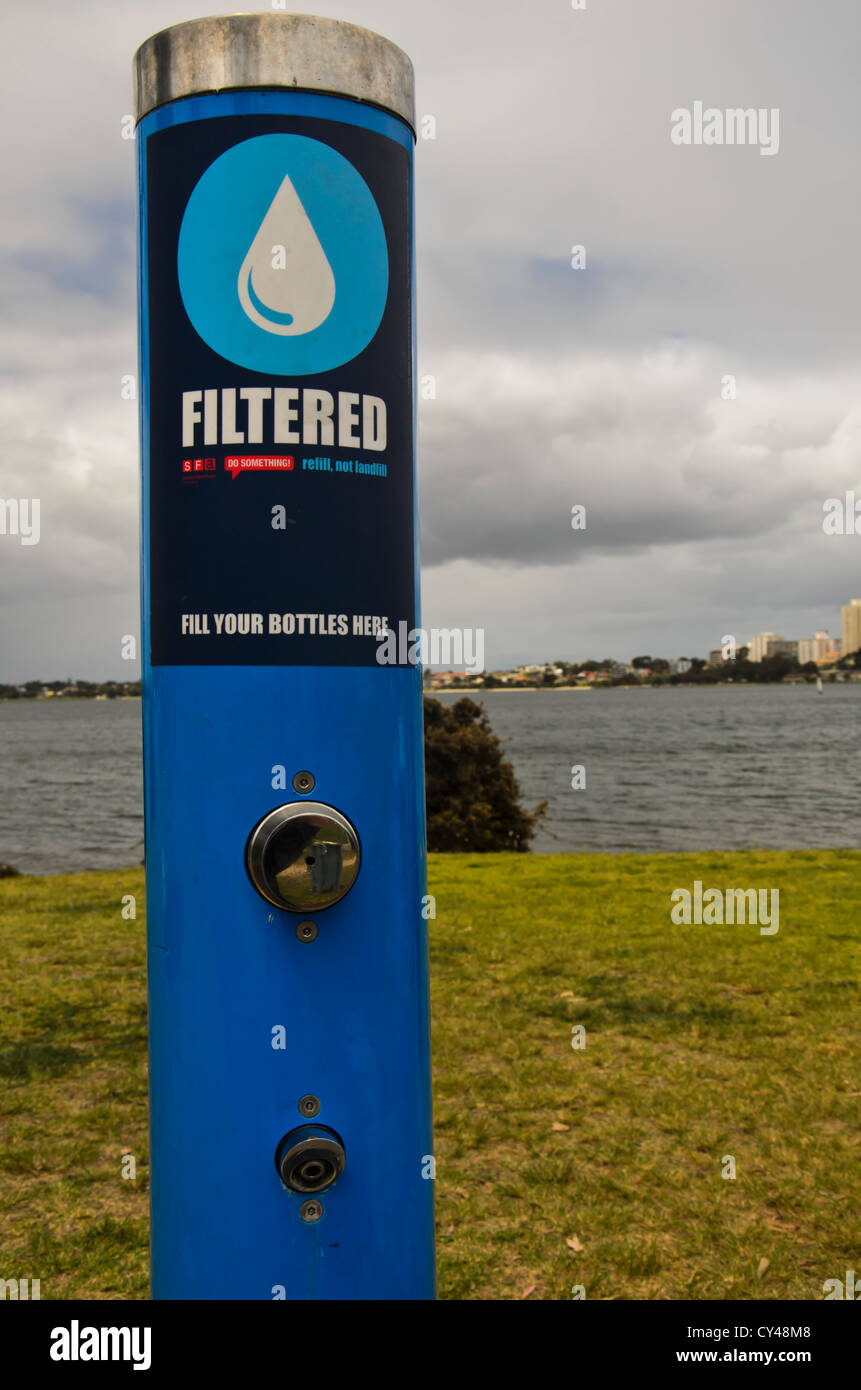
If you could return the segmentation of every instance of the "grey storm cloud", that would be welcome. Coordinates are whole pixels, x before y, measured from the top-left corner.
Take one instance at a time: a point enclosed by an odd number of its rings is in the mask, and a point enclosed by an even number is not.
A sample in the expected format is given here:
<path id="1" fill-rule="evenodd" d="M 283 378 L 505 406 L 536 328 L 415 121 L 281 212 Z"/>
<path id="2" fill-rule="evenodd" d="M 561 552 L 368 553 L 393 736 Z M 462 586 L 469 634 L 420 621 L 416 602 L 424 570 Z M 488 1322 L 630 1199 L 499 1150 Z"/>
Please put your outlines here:
<path id="1" fill-rule="evenodd" d="M 856 167 L 859 10 L 853 0 L 790 7 L 782 0 L 693 5 L 684 0 L 589 0 L 586 10 L 517 0 L 338 2 L 322 9 L 387 34 L 409 52 L 416 64 L 418 113 L 435 117 L 437 138 L 417 142 L 418 373 L 436 378 L 436 397 L 419 404 L 425 622 L 487 626 L 490 663 L 589 651 L 704 650 L 728 630 L 832 628 L 858 580 L 851 540 L 821 535 L 822 500 L 861 483 L 857 394 L 861 284 L 855 270 L 861 223 Z M 0 496 L 40 496 L 43 539 L 28 551 L 0 537 L 0 679 L 22 679 L 64 667 L 82 675 L 128 677 L 118 646 L 137 610 L 138 446 L 136 403 L 120 399 L 120 378 L 136 371 L 134 143 L 121 137 L 131 105 L 130 56 L 149 33 L 213 8 L 180 0 L 47 0 L 37 7 L 13 0 L 2 11 L 0 108 L 7 135 L 0 203 Z M 707 106 L 780 108 L 780 153 L 765 160 L 753 148 L 678 147 L 670 141 L 671 112 L 701 99 Z M 586 531 L 570 530 L 572 504 L 587 506 Z M 720 399 L 726 374 L 737 377 L 737 399 Z M 585 268 L 571 268 L 572 246 L 585 246 Z"/>
<path id="2" fill-rule="evenodd" d="M 721 539 L 749 546 L 800 516 L 810 529 L 820 525 L 823 479 L 849 488 L 861 477 L 842 428 L 853 407 L 853 381 L 822 385 L 788 379 L 765 383 L 743 375 L 735 399 L 723 399 L 720 360 L 677 343 L 637 360 L 595 357 L 540 363 L 490 354 L 478 360 L 457 355 L 446 364 L 437 383 L 437 396 L 422 409 L 423 561 L 430 566 L 463 557 L 515 565 L 577 563 L 593 551 L 607 552 Z M 585 506 L 585 528 L 573 530 L 571 514 L 573 505 Z"/>

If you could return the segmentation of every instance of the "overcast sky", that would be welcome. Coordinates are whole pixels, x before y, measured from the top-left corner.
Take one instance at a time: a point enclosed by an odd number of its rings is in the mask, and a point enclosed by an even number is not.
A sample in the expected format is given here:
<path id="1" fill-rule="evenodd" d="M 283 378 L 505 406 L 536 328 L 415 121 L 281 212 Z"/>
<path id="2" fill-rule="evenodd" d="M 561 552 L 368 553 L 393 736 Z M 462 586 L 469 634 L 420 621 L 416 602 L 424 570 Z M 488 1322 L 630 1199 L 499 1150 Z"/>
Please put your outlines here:
<path id="1" fill-rule="evenodd" d="M 840 632 L 840 605 L 861 593 L 861 536 L 824 536 L 822 502 L 861 486 L 861 276 L 859 5 L 846 0 L 590 0 L 578 11 L 566 0 L 356 0 L 319 9 L 377 30 L 403 46 L 416 65 L 418 114 L 435 116 L 438 138 L 417 143 L 419 371 L 437 378 L 437 398 L 420 403 L 424 626 L 483 626 L 489 667 L 546 659 L 704 654 L 726 634 Z M 121 637 L 138 631 L 138 405 L 121 399 L 120 376 L 136 371 L 134 143 L 121 138 L 123 116 L 130 112 L 132 52 L 152 31 L 220 8 L 187 0 L 5 0 L 0 31 L 4 179 L 0 185 L 0 422 L 3 432 L 0 496 L 41 498 L 41 541 L 32 547 L 0 535 L 0 681 L 67 676 L 128 679 L 138 671 L 120 657 Z M 751 146 L 673 144 L 671 113 L 699 101 L 707 107 L 779 109 L 779 148 L 767 157 Z M 572 504 L 586 504 L 586 531 L 571 531 Z M 722 378 L 736 377 L 737 399 L 722 400 Z M 571 268 L 573 245 L 586 246 L 586 268 Z"/>

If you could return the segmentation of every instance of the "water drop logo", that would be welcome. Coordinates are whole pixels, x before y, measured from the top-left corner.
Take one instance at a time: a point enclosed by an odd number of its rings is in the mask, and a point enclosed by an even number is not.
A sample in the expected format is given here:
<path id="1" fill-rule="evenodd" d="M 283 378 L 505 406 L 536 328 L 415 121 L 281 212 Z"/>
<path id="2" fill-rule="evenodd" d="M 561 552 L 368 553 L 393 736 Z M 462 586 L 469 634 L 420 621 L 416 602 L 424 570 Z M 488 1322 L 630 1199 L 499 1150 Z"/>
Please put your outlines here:
<path id="1" fill-rule="evenodd" d="M 323 372 L 353 359 L 369 344 L 379 327 L 388 294 L 388 257 L 385 233 L 377 205 L 365 181 L 351 163 L 327 144 L 304 136 L 281 134 L 255 137 L 233 146 L 207 167 L 190 196 L 180 230 L 177 261 L 180 290 L 186 313 L 199 336 L 224 359 L 262 373 L 290 376 Z"/>
<path id="2" fill-rule="evenodd" d="M 329 262 L 289 177 L 285 176 L 239 271 L 238 290 L 243 309 L 253 321 L 268 331 L 292 336 L 313 331 L 328 317 L 335 300 L 335 279 Z"/>

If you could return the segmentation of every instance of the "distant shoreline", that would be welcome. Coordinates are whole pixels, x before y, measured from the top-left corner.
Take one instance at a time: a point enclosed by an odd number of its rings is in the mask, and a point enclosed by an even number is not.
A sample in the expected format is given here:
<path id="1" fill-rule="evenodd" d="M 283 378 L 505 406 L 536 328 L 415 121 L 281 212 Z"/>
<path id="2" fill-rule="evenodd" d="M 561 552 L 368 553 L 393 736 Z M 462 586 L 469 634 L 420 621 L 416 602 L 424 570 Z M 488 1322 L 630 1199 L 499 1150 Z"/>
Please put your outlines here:
<path id="1" fill-rule="evenodd" d="M 578 693 L 599 691 L 609 693 L 651 690 L 672 692 L 678 690 L 752 689 L 782 687 L 793 689 L 817 686 L 815 680 L 800 682 L 771 681 L 723 682 L 678 682 L 674 684 L 663 682 L 655 685 L 647 683 L 610 685 L 604 684 L 585 686 L 507 686 L 486 688 L 480 687 L 445 687 L 437 689 L 424 689 L 424 695 L 435 696 L 444 694 L 473 695 L 487 695 L 521 693 L 538 694 L 574 692 Z M 846 685 L 861 684 L 858 680 L 823 681 L 823 694 L 825 685 Z"/>
<path id="2" fill-rule="evenodd" d="M 0 703 L 16 704 L 21 703 L 66 703 L 101 702 L 110 703 L 124 701 L 139 701 L 142 697 L 138 695 L 106 696 L 93 696 L 80 695 L 76 696 L 20 696 L 16 697 L 0 696 Z"/>
<path id="3" fill-rule="evenodd" d="M 678 690 L 746 689 L 784 687 L 789 689 L 816 686 L 816 679 L 802 682 L 795 681 L 699 682 L 684 682 L 651 684 L 647 683 L 609 685 L 605 683 L 585 686 L 545 686 L 453 687 L 434 689 L 423 688 L 423 695 L 433 697 L 440 695 L 481 696 L 504 694 L 531 694 L 640 692 L 647 690 L 672 692 Z M 0 696 L 0 703 L 14 705 L 21 703 L 58 704 L 81 703 L 106 703 L 140 701 L 141 695 L 95 696 L 78 695 L 74 696 L 22 696 L 16 697 Z M 850 679 L 841 681 L 823 681 L 823 690 L 826 685 L 844 686 L 861 684 L 859 680 Z"/>

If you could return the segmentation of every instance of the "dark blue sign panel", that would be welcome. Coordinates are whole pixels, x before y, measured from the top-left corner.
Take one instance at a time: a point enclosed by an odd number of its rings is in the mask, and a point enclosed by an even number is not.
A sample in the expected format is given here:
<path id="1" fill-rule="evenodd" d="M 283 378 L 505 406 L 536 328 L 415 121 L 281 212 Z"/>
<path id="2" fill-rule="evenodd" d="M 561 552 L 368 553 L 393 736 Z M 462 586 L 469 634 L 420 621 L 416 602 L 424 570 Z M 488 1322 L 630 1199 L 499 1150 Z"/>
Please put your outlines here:
<path id="1" fill-rule="evenodd" d="M 415 627 L 410 186 L 410 153 L 386 135 L 332 120 L 275 114 L 228 116 L 156 130 L 147 139 L 150 433 L 149 463 L 150 547 L 151 663 L 155 665 L 374 666 L 379 633 L 403 621 Z"/>

